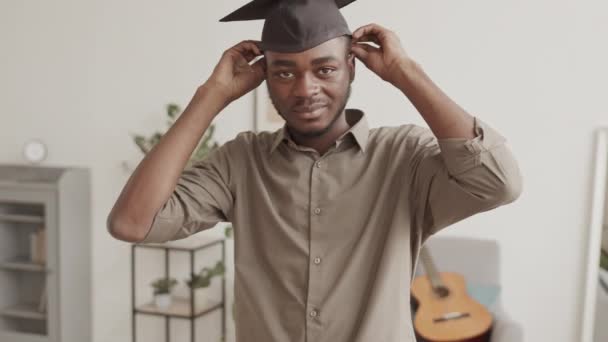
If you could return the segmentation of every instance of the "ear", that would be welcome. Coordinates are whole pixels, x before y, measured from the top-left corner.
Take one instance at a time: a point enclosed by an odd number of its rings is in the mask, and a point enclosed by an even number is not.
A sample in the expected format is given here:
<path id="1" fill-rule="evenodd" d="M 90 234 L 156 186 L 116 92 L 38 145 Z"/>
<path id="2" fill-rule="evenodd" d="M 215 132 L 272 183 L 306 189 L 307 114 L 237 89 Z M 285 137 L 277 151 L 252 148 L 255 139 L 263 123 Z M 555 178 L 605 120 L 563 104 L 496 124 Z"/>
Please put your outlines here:
<path id="1" fill-rule="evenodd" d="M 356 59 L 354 53 L 350 52 L 347 57 L 347 63 L 349 71 L 350 77 L 350 81 L 351 83 L 354 81 L 355 77 L 355 73 L 356 67 L 355 69 L 356 63 Z"/>

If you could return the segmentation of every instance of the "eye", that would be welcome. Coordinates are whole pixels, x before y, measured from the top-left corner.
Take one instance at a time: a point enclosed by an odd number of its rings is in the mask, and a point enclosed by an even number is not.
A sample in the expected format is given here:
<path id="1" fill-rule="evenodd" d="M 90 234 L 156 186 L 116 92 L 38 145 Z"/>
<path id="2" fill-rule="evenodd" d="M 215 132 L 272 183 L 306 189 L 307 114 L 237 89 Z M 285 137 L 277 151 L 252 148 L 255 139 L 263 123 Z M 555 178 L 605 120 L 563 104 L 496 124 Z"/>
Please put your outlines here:
<path id="1" fill-rule="evenodd" d="M 277 73 L 277 76 L 283 79 L 288 79 L 293 77 L 294 75 L 294 74 L 290 72 L 282 71 Z"/>
<path id="2" fill-rule="evenodd" d="M 319 69 L 319 73 L 324 76 L 329 75 L 335 71 L 333 68 L 328 67 L 324 67 L 324 68 Z"/>

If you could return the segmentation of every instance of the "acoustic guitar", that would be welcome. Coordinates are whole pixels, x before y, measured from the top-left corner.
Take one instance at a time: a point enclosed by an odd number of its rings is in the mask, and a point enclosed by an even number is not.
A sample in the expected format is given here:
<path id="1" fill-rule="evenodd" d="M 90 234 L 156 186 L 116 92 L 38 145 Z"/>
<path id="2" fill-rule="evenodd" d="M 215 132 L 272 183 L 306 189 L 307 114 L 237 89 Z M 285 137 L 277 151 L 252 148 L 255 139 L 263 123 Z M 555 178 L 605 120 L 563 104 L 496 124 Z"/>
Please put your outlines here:
<path id="1" fill-rule="evenodd" d="M 411 289 L 413 297 L 418 301 L 418 308 L 414 318 L 414 328 L 419 342 L 488 342 L 490 338 L 493 319 L 491 315 L 484 306 L 472 299 L 467 292 L 464 277 L 458 273 L 444 272 L 438 272 L 428 250 L 423 247 L 420 253 L 421 261 L 423 262 L 426 275 L 419 276 L 414 279 Z"/>

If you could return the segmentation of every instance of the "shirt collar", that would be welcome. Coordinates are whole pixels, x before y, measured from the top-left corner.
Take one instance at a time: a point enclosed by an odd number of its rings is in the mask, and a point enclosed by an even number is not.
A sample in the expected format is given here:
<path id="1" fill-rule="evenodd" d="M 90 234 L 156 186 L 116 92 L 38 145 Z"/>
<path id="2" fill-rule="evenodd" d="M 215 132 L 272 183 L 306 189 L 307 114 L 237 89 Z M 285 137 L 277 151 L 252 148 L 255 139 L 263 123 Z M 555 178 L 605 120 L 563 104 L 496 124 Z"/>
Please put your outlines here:
<path id="1" fill-rule="evenodd" d="M 346 122 L 351 126 L 350 129 L 343 134 L 336 140 L 336 144 L 340 143 L 345 138 L 349 135 L 352 135 L 362 152 L 365 152 L 367 145 L 369 133 L 369 126 L 363 111 L 356 109 L 345 109 Z M 270 154 L 284 141 L 293 141 L 287 129 L 286 124 L 283 127 L 274 133 L 274 138 L 270 150 Z"/>

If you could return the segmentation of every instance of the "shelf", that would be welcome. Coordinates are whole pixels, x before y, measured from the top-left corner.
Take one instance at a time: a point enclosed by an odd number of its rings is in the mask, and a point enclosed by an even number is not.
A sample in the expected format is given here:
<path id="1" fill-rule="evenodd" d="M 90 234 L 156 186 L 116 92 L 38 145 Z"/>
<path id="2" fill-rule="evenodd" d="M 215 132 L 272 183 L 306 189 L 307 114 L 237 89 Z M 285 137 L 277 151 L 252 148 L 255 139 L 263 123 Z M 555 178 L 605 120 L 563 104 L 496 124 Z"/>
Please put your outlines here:
<path id="1" fill-rule="evenodd" d="M 49 342 L 49 338 L 46 333 L 44 334 L 41 333 L 17 331 L 0 329 L 0 341 L 5 342 L 5 341 L 12 342 Z"/>
<path id="2" fill-rule="evenodd" d="M 46 313 L 40 312 L 37 309 L 37 305 L 33 304 L 20 304 L 14 306 L 3 309 L 0 311 L 0 315 L 5 317 L 22 319 L 37 320 L 46 320 Z"/>
<path id="3" fill-rule="evenodd" d="M 0 263 L 0 269 L 16 271 L 39 272 L 48 272 L 46 265 L 32 262 L 24 258 L 20 258 L 12 260 L 3 262 Z"/>
<path id="4" fill-rule="evenodd" d="M 137 247 L 144 248 L 162 249 L 169 250 L 186 251 L 190 251 L 204 249 L 211 246 L 220 244 L 226 239 L 222 236 L 216 235 L 196 234 L 187 238 L 178 240 L 171 241 L 164 243 L 157 243 L 137 244 Z"/>
<path id="5" fill-rule="evenodd" d="M 90 168 L 53 168 L 30 165 L 11 165 L 1 164 L 0 169 L 0 342 L 89 342 L 91 338 L 92 315 L 91 304 L 92 277 L 91 273 L 92 211 L 94 207 L 91 203 L 92 180 Z"/>
<path id="6" fill-rule="evenodd" d="M 37 223 L 41 224 L 44 223 L 44 217 L 35 215 L 26 215 L 16 214 L 0 213 L 0 221 L 10 222 L 29 223 Z"/>
<path id="7" fill-rule="evenodd" d="M 163 316 L 182 318 L 193 318 L 202 316 L 215 310 L 223 308 L 223 303 L 216 301 L 208 301 L 204 307 L 195 310 L 195 314 L 191 315 L 191 305 L 189 299 L 173 298 L 171 306 L 165 310 L 158 308 L 154 303 L 150 303 L 139 306 L 135 309 L 135 313 Z"/>

